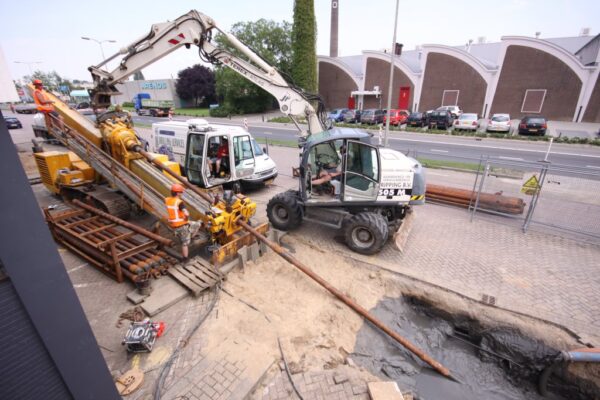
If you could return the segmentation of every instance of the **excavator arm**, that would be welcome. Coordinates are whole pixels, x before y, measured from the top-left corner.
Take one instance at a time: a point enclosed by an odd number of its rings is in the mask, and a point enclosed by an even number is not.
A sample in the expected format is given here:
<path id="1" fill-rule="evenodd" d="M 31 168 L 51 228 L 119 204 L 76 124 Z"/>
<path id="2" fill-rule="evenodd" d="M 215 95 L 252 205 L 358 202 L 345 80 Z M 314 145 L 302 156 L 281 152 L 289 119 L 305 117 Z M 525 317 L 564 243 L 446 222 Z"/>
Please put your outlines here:
<path id="1" fill-rule="evenodd" d="M 226 66 L 271 94 L 276 98 L 282 112 L 292 118 L 304 138 L 312 134 L 326 130 L 325 125 L 324 108 L 318 96 L 309 94 L 287 82 L 277 70 L 234 36 L 218 28 L 213 19 L 195 10 L 192 10 L 173 21 L 154 24 L 147 35 L 135 41 L 99 64 L 89 67 L 95 86 L 91 92 L 93 105 L 98 109 L 110 106 L 110 97 L 119 93 L 115 84 L 122 82 L 136 72 L 183 46 L 188 48 L 192 45 L 199 47 L 200 53 L 204 60 L 213 64 Z M 212 34 L 214 29 L 223 34 L 234 47 L 247 57 L 248 61 L 238 57 L 225 49 L 219 48 L 212 43 Z M 107 71 L 101 68 L 122 55 L 118 66 L 113 71 Z M 294 117 L 305 117 L 308 124 L 308 131 L 302 130 Z M 315 111 L 311 102 L 317 102 L 319 111 Z"/>

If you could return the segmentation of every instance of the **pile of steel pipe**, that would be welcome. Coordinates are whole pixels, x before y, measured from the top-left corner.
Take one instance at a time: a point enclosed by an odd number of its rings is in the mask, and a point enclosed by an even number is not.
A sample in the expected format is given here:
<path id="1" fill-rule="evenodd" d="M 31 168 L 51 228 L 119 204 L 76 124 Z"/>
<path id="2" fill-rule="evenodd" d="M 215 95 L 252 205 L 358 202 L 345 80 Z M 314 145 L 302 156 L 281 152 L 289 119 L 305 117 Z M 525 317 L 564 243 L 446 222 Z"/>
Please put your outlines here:
<path id="1" fill-rule="evenodd" d="M 121 283 L 124 276 L 134 282 L 145 279 L 150 276 L 157 277 L 165 273 L 174 261 L 160 246 L 172 244 L 172 242 L 144 229 L 121 220 L 113 216 L 107 216 L 101 211 L 89 206 L 82 204 L 86 209 L 69 210 L 53 214 L 50 210 L 46 210 L 46 217 L 54 237 L 64 245 L 83 257 L 101 271 L 110 275 Z"/>
<path id="2" fill-rule="evenodd" d="M 453 205 L 466 208 L 474 206 L 477 198 L 477 193 L 471 190 L 467 190 L 437 185 L 428 184 L 426 190 L 426 197 L 428 201 Z M 500 193 L 480 193 L 478 207 L 482 209 L 514 215 L 523 214 L 526 205 L 522 198 L 506 196 Z"/>

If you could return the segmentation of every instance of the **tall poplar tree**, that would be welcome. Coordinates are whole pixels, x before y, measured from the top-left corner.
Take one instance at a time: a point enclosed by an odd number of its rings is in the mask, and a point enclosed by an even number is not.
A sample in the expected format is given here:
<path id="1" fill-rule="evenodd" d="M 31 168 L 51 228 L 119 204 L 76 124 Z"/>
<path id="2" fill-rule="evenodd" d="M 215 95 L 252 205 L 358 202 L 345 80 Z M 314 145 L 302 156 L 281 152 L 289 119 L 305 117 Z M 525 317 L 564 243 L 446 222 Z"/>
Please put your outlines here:
<path id="1" fill-rule="evenodd" d="M 317 77 L 316 34 L 317 36 L 317 29 L 314 8 L 314 0 L 295 0 L 292 33 L 292 49 L 293 53 L 292 66 L 292 77 L 296 85 L 308 92 L 316 93 L 318 88 Z"/>

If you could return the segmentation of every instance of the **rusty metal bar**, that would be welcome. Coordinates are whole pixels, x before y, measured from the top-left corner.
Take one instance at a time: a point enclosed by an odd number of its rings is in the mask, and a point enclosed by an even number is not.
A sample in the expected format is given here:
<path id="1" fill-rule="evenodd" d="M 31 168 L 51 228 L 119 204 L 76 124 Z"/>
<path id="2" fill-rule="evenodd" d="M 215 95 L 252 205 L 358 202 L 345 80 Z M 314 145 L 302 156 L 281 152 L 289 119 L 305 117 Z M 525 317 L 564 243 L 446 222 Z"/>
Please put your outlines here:
<path id="1" fill-rule="evenodd" d="M 117 224 L 113 223 L 112 224 L 106 225 L 104 225 L 86 232 L 82 233 L 82 236 L 86 236 L 91 234 L 98 233 L 102 231 L 107 230 L 113 227 L 117 226 Z"/>
<path id="2" fill-rule="evenodd" d="M 153 233 L 150 231 L 111 215 L 88 205 L 76 199 L 72 203 L 78 206 L 97 215 L 101 216 L 112 222 L 116 223 L 151 239 L 160 243 L 167 246 L 173 246 L 173 241 Z"/>
<path id="3" fill-rule="evenodd" d="M 123 282 L 123 275 L 120 262 L 118 258 L 117 257 L 117 253 L 115 243 L 114 241 L 110 243 L 110 252 L 114 266 L 116 274 L 117 281 L 120 283 Z"/>
<path id="4" fill-rule="evenodd" d="M 356 312 L 421 359 L 442 375 L 451 379 L 453 379 L 448 369 L 418 348 L 408 340 L 399 335 L 388 327 L 382 322 L 371 314 L 365 309 L 326 281 L 309 268 L 293 257 L 281 246 L 271 241 L 249 225 L 240 219 L 236 222 L 242 227 L 268 246 L 279 255 L 287 261 L 299 269 L 331 293 Z"/>

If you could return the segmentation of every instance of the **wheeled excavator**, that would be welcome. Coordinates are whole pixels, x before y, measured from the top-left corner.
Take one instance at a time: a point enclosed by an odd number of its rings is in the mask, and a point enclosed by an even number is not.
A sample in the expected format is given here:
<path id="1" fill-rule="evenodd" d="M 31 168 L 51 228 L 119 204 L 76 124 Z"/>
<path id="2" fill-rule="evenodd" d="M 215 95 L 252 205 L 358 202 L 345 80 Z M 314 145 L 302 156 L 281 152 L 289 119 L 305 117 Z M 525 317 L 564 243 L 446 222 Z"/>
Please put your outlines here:
<path id="1" fill-rule="evenodd" d="M 200 59 L 213 64 L 226 66 L 270 93 L 277 99 L 281 112 L 290 117 L 299 129 L 299 146 L 302 150 L 299 190 L 277 194 L 269 203 L 267 216 L 276 229 L 288 230 L 297 227 L 304 219 L 344 228 L 347 244 L 354 250 L 368 254 L 379 251 L 389 236 L 389 230 L 397 227 L 411 205 L 423 203 L 425 190 L 423 172 L 419 163 L 399 152 L 371 145 L 371 134 L 354 129 L 331 128 L 319 96 L 308 94 L 285 79 L 282 74 L 234 36 L 220 29 L 213 19 L 197 11 L 193 10 L 172 21 L 152 25 L 149 32 L 100 63 L 89 68 L 93 78 L 94 87 L 90 92 L 94 110 L 109 109 L 112 96 L 119 94 L 116 85 L 136 72 L 182 47 L 198 46 Z M 161 219 L 165 219 L 166 211 L 163 200 L 175 179 L 189 186 L 183 198 L 193 218 L 202 220 L 213 244 L 225 246 L 232 241 L 241 229 L 237 221 L 248 222 L 255 212 L 257 205 L 244 195 L 232 194 L 219 198 L 193 187 L 181 174 L 179 167 L 161 155 L 146 153 L 136 135 L 129 114 L 118 109 L 96 114 L 96 122 L 92 123 L 56 98 L 50 97 L 64 122 L 51 126 L 52 134 L 71 150 L 71 154 L 52 152 L 35 154 L 44 184 L 53 192 L 68 197 L 85 196 L 110 213 L 126 214 L 128 205 L 118 195 L 123 193 L 136 205 Z M 319 197 L 312 183 L 325 171 L 337 168 L 340 177 L 337 192 L 331 198 Z M 242 57 L 215 45 L 211 37 L 215 31 L 221 33 Z M 194 150 L 190 145 L 186 157 L 186 167 L 190 167 L 193 159 L 207 157 L 206 140 L 203 148 Z M 206 127 L 191 125 L 188 138 L 206 136 Z M 118 66 L 110 71 L 106 69 L 109 62 L 117 62 Z M 299 124 L 298 117 L 306 119 L 306 128 Z M 186 174 L 193 173 L 193 168 L 185 168 Z"/>

